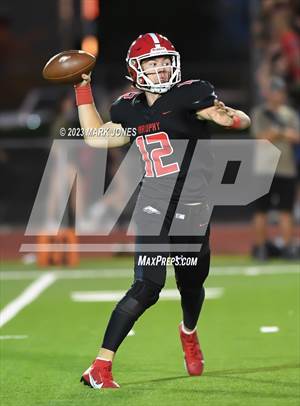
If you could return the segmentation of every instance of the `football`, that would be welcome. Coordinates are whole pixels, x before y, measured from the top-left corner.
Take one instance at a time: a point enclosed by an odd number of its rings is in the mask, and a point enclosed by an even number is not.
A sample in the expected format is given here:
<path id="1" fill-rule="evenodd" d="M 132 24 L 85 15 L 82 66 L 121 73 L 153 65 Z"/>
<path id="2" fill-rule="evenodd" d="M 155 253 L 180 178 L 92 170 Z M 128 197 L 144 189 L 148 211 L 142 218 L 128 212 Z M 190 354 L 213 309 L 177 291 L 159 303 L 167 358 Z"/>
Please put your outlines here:
<path id="1" fill-rule="evenodd" d="M 46 64 L 43 69 L 43 77 L 47 80 L 55 83 L 70 84 L 76 84 L 82 81 L 82 74 L 87 74 L 92 71 L 95 65 L 96 61 L 95 56 L 89 53 L 82 50 L 70 50 L 68 51 L 64 51 L 53 56 Z"/>

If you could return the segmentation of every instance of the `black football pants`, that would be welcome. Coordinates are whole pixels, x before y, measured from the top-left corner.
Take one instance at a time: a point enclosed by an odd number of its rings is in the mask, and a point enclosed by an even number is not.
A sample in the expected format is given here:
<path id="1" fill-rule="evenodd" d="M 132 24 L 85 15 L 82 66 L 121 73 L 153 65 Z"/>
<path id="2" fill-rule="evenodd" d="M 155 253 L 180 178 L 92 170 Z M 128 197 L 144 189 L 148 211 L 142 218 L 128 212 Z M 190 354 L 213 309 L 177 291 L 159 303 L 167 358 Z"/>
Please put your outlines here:
<path id="1" fill-rule="evenodd" d="M 134 217 L 136 228 L 136 245 L 134 275 L 134 279 L 130 289 L 116 306 L 112 314 L 107 327 L 102 345 L 102 347 L 115 352 L 136 321 L 145 310 L 157 302 L 161 290 L 164 286 L 166 278 L 166 266 L 167 260 L 172 263 L 175 271 L 176 284 L 180 293 L 184 325 L 190 329 L 194 329 L 197 323 L 205 295 L 203 284 L 208 275 L 210 263 L 209 234 L 209 220 L 205 201 L 197 205 L 180 205 L 174 204 L 168 205 L 164 202 L 152 201 L 144 197 L 140 197 L 136 206 Z M 205 227 L 206 231 L 203 236 L 194 234 L 202 232 Z M 169 235 L 171 230 L 178 235 Z M 193 235 L 188 235 L 190 230 Z"/>

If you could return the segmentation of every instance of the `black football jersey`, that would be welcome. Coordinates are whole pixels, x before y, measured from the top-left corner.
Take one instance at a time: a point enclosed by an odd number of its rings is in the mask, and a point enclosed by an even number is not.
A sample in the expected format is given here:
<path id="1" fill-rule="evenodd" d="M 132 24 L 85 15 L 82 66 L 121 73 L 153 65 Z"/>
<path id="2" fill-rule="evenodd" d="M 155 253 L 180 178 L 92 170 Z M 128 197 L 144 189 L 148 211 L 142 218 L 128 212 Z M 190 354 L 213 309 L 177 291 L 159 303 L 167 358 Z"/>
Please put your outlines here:
<path id="1" fill-rule="evenodd" d="M 152 198 L 159 199 L 170 198 L 175 201 L 179 200 L 189 203 L 200 202 L 207 192 L 207 187 L 212 170 L 213 160 L 209 148 L 204 147 L 197 162 L 196 166 L 192 165 L 189 179 L 193 179 L 184 189 L 185 193 L 180 197 L 183 185 L 189 169 L 197 141 L 202 139 L 208 141 L 210 137 L 206 121 L 197 119 L 196 111 L 215 105 L 214 101 L 217 97 L 212 86 L 209 82 L 200 80 L 190 80 L 180 83 L 171 88 L 168 92 L 163 94 L 149 107 L 144 93 L 130 92 L 120 97 L 112 104 L 110 113 L 112 122 L 121 124 L 123 128 L 136 128 L 135 135 L 130 137 L 130 144 L 134 143 L 141 160 L 144 170 L 144 176 L 142 182 L 142 192 Z"/>

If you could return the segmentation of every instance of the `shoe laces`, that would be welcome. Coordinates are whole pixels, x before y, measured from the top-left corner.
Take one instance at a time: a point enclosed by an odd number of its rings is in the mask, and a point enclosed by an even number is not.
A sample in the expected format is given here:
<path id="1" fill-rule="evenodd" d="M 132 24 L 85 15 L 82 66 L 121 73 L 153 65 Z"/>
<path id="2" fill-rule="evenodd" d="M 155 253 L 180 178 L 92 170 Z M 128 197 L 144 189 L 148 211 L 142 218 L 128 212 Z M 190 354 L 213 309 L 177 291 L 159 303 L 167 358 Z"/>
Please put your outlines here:
<path id="1" fill-rule="evenodd" d="M 190 356 L 194 358 L 201 358 L 199 345 L 197 341 L 197 338 L 193 335 L 186 335 L 185 340 L 185 344 L 186 351 L 188 356 Z"/>
<path id="2" fill-rule="evenodd" d="M 113 380 L 112 373 L 112 365 L 110 364 L 106 364 L 108 365 L 104 365 L 101 369 L 103 379 L 106 380 L 112 381 Z"/>
<path id="3" fill-rule="evenodd" d="M 112 367 L 111 363 L 106 363 L 108 364 L 101 364 L 101 366 L 96 366 L 96 373 L 100 378 L 101 381 L 111 381 L 113 380 L 112 373 Z"/>

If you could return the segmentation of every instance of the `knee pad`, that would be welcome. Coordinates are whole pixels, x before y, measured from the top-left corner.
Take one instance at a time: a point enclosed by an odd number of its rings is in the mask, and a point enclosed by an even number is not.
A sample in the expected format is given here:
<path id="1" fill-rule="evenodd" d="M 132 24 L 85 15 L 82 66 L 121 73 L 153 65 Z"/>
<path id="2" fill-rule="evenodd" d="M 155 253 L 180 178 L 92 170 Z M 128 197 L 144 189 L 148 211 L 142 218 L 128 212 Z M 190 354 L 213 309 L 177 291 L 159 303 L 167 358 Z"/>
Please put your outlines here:
<path id="1" fill-rule="evenodd" d="M 149 307 L 154 304 L 158 301 L 160 292 L 163 286 L 157 284 L 151 281 L 145 280 L 139 280 L 135 281 L 131 288 L 127 293 L 129 295 L 137 300 L 144 305 L 144 306 Z"/>
<path id="2" fill-rule="evenodd" d="M 158 301 L 160 292 L 163 287 L 159 285 L 147 280 L 144 281 L 136 280 L 127 292 L 125 296 L 116 306 L 116 310 L 130 314 L 132 317 L 137 318 L 148 308 L 154 304 Z"/>

